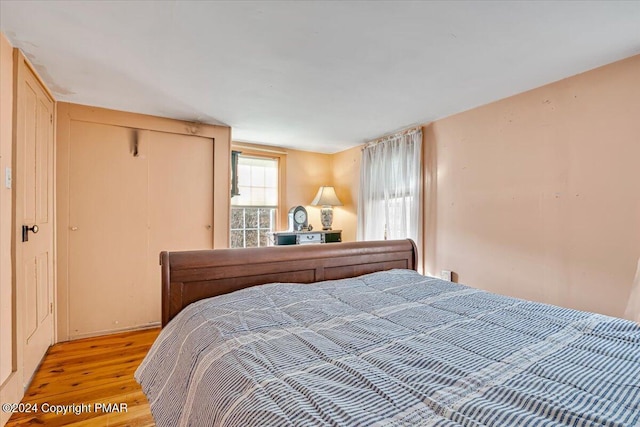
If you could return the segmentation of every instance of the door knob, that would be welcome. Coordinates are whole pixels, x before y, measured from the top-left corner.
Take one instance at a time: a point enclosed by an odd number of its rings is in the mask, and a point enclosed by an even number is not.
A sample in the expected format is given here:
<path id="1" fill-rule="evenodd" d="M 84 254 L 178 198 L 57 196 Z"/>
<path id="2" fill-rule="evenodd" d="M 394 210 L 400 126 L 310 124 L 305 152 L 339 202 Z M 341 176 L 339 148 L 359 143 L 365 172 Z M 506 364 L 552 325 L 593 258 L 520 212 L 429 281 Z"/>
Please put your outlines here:
<path id="1" fill-rule="evenodd" d="M 27 242 L 28 240 L 28 232 L 30 231 L 34 233 L 34 234 L 38 234 L 39 228 L 36 224 L 30 227 L 27 225 L 23 225 L 22 228 L 22 242 Z"/>

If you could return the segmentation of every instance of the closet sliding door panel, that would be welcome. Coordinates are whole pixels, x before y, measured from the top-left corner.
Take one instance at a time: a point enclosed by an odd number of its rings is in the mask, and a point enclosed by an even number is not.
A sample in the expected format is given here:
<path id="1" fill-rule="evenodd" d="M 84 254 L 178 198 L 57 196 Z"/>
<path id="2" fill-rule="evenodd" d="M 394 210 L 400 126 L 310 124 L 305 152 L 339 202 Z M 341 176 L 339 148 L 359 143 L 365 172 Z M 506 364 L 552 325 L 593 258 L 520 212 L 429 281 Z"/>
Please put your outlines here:
<path id="1" fill-rule="evenodd" d="M 160 277 L 159 252 L 165 250 L 208 249 L 213 248 L 213 139 L 72 120 L 70 127 L 69 205 L 68 304 L 70 339 L 153 325 L 160 321 L 161 282 Z"/>
<path id="2" fill-rule="evenodd" d="M 149 182 L 149 251 L 148 258 L 149 276 L 153 284 L 144 300 L 153 301 L 150 306 L 141 309 L 159 317 L 161 296 L 160 292 L 161 274 L 159 263 L 159 253 L 163 251 L 213 249 L 213 139 L 207 138 L 150 131 L 146 131 L 143 135 L 143 140 L 148 138 Z"/>
<path id="3" fill-rule="evenodd" d="M 136 130 L 117 126 L 77 121 L 71 121 L 70 133 L 69 208 L 69 285 L 68 289 L 69 319 L 69 334 L 72 339 L 126 328 L 134 325 L 139 306 L 144 305 L 144 300 L 140 300 L 140 289 L 147 286 L 148 280 L 146 267 L 148 242 L 147 230 L 148 218 L 148 161 L 144 155 L 133 156 L 134 143 L 137 137 Z M 143 153 L 145 147 L 138 146 L 139 153 Z"/>

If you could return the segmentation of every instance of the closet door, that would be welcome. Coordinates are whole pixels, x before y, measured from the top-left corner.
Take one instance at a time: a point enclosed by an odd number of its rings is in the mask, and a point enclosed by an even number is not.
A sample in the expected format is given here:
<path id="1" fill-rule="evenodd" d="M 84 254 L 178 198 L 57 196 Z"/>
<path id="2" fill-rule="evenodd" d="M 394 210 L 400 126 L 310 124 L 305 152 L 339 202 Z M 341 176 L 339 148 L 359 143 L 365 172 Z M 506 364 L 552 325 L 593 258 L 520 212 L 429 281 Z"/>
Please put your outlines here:
<path id="1" fill-rule="evenodd" d="M 141 288 L 147 287 L 148 205 L 147 199 L 148 177 L 148 160 L 142 155 L 134 156 L 133 152 L 137 135 L 136 130 L 124 127 L 78 121 L 72 121 L 70 130 L 69 211 L 69 270 L 68 298 L 69 310 L 69 334 L 71 339 L 104 333 L 132 326 L 137 316 L 137 307 L 146 305 Z M 143 153 L 144 147 L 139 145 L 138 152 Z"/>
<path id="2" fill-rule="evenodd" d="M 163 250 L 208 249 L 213 248 L 213 139 L 200 137 L 133 129 L 119 126 L 78 121 L 72 121 L 70 126 L 69 223 L 69 283 L 68 287 L 69 333 L 71 339 L 152 325 L 161 321 L 161 290 L 159 252 Z"/>
<path id="3" fill-rule="evenodd" d="M 150 131 L 141 133 L 143 141 L 147 142 L 149 166 L 149 242 L 148 267 L 150 282 L 145 300 L 154 302 L 147 307 L 139 307 L 146 317 L 159 321 L 161 311 L 161 272 L 159 264 L 159 255 L 161 251 L 213 249 L 213 139 L 202 137 Z"/>

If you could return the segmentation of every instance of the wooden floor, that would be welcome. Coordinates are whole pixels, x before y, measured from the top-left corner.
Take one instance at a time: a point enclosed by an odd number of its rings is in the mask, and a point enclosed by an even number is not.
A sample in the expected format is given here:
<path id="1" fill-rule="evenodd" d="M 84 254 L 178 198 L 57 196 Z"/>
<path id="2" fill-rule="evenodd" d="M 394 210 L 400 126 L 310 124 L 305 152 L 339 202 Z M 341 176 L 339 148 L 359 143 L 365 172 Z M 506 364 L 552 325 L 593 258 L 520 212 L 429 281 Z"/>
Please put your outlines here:
<path id="1" fill-rule="evenodd" d="M 38 404 L 38 413 L 14 413 L 6 425 L 8 427 L 27 425 L 64 426 L 154 426 L 148 403 L 140 387 L 132 376 L 160 331 L 159 328 L 141 331 L 129 332 L 56 344 L 50 348 L 35 376 L 22 402 L 28 404 Z M 44 412 L 46 403 L 50 408 L 56 405 L 64 405 L 78 413 L 57 414 Z M 122 409 L 126 406 L 126 411 L 117 412 L 106 406 L 101 407 L 95 404 L 117 404 L 117 409 Z"/>

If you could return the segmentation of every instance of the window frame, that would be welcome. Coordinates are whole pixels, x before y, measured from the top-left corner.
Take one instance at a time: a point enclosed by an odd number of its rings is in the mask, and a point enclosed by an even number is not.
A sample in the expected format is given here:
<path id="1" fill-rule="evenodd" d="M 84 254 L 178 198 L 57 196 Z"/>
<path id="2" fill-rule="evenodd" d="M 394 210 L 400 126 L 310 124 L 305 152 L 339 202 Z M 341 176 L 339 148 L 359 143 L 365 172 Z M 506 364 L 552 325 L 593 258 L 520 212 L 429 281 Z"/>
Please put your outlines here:
<path id="1" fill-rule="evenodd" d="M 246 156 L 278 160 L 277 172 L 278 182 L 277 187 L 278 191 L 274 231 L 280 230 L 285 222 L 287 213 L 283 208 L 286 201 L 285 195 L 286 187 L 286 152 L 280 150 L 276 147 L 266 147 L 247 144 L 233 143 L 230 150 L 241 152 L 240 156 L 244 155 Z M 228 246 L 231 247 L 231 211 L 234 207 L 230 196 L 229 201 L 229 220 L 228 229 L 229 233 Z"/>

